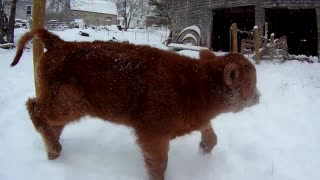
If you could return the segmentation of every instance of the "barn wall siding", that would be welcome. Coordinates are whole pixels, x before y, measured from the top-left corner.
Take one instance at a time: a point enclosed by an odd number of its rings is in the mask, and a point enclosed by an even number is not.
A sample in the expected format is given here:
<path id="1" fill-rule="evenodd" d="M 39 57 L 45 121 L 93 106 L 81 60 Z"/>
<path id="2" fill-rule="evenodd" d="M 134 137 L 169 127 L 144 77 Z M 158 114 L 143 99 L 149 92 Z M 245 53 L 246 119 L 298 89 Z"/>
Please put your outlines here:
<path id="1" fill-rule="evenodd" d="M 104 26 L 107 25 L 115 25 L 117 21 L 117 17 L 116 15 L 106 14 L 92 12 L 82 11 L 72 10 L 72 14 L 75 19 L 82 19 L 84 20 L 86 24 L 91 25 L 97 25 L 97 20 L 99 20 L 98 24 Z"/>

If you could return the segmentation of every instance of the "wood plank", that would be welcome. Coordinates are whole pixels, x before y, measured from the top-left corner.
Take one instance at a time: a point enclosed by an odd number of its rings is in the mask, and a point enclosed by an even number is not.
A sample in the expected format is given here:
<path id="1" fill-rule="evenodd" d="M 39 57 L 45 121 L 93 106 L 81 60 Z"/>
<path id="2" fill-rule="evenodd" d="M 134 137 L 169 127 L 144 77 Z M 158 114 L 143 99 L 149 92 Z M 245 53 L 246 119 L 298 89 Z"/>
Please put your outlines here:
<path id="1" fill-rule="evenodd" d="M 189 45 L 175 43 L 171 43 L 166 46 L 173 50 L 178 51 L 182 50 L 186 50 L 199 51 L 203 49 L 209 49 L 206 47 L 197 46 Z"/>
<path id="2" fill-rule="evenodd" d="M 6 43 L 4 44 L 0 44 L 0 48 L 6 49 L 10 49 L 15 47 L 13 43 Z"/>

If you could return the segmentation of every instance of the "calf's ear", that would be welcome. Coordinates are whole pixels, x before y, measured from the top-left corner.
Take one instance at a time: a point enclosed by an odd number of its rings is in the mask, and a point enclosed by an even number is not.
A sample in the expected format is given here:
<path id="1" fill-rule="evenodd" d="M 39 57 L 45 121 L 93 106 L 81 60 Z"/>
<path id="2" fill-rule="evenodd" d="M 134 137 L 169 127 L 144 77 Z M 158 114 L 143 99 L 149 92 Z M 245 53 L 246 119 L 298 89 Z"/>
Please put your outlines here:
<path id="1" fill-rule="evenodd" d="M 216 58 L 216 55 L 211 51 L 207 49 L 201 49 L 199 54 L 200 60 L 212 60 Z"/>
<path id="2" fill-rule="evenodd" d="M 238 65 L 237 65 L 233 63 L 228 63 L 225 67 L 223 73 L 224 83 L 225 81 L 226 86 L 230 88 L 233 88 L 239 84 L 239 76 L 240 74 Z"/>

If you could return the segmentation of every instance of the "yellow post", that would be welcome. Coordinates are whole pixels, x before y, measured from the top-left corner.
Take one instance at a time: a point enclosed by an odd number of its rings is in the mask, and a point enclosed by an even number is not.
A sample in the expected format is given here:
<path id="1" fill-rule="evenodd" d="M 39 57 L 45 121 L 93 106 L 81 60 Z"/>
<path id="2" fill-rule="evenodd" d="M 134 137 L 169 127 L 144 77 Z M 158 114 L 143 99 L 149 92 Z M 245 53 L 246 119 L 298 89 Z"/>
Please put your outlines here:
<path id="1" fill-rule="evenodd" d="M 41 28 L 45 27 L 44 26 L 45 14 L 45 6 L 46 0 L 33 0 L 32 19 L 32 29 Z M 39 42 L 41 41 L 35 39 L 34 41 L 33 39 L 33 55 L 34 71 L 35 91 L 36 97 L 38 94 L 39 90 L 38 82 L 37 69 L 38 63 L 44 51 L 43 45 Z"/>
<path id="2" fill-rule="evenodd" d="M 234 53 L 238 53 L 238 32 L 237 25 L 238 24 L 234 23 L 232 25 L 232 52 Z"/>

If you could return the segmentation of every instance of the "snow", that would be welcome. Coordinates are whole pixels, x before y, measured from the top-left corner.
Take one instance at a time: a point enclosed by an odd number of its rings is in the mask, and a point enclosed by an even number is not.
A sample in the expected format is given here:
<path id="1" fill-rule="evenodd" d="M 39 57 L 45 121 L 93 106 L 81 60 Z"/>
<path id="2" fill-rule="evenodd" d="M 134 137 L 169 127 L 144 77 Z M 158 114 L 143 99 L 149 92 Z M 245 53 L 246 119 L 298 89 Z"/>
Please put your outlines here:
<path id="1" fill-rule="evenodd" d="M 169 160 L 166 175 L 167 180 L 258 180 L 315 180 L 320 179 L 319 169 L 320 165 L 320 120 L 320 63 L 311 64 L 295 61 L 290 61 L 283 63 L 262 61 L 260 65 L 256 65 L 258 82 L 257 86 L 261 93 L 260 104 L 238 113 L 228 113 L 217 117 L 212 123 L 218 137 L 218 143 L 211 155 L 201 155 L 198 148 L 201 133 L 197 132 L 175 139 L 170 143 Z M 45 149 L 41 137 L 34 129 L 25 107 L 26 98 L 34 96 L 32 54 L 31 49 L 25 51 L 19 64 L 13 68 L 9 67 L 15 53 L 15 49 L 8 50 L 0 49 L 0 113 L 0 140 L 1 144 L 0 159 L 0 180 L 21 180 L 25 179 L 40 180 L 44 179 L 51 180 L 61 179 L 80 180 L 94 179 L 99 180 L 134 180 L 147 179 L 141 152 L 137 145 L 131 129 L 92 118 L 84 118 L 81 122 L 72 124 L 66 127 L 61 138 L 63 149 L 61 156 L 57 160 L 51 161 L 47 160 Z M 87 30 L 91 37 L 82 37 L 77 34 L 79 30 L 71 30 L 54 32 L 66 40 L 91 41 L 96 39 L 107 40 L 114 36 L 121 40 L 126 40 L 138 44 L 151 44 L 152 46 L 165 49 L 160 40 L 160 35 L 165 32 L 135 31 L 117 33 L 101 31 Z M 198 52 L 185 50 L 180 53 L 198 57 Z M 15 34 L 19 37 L 26 30 L 18 28 Z M 150 33 L 149 42 L 146 37 L 146 33 Z M 138 38 L 133 37 L 136 32 Z"/>
<path id="2" fill-rule="evenodd" d="M 111 1 L 99 0 L 73 0 L 71 4 L 71 10 L 75 10 L 93 12 L 106 14 L 117 15 L 117 9 L 115 3 Z"/>
<path id="3" fill-rule="evenodd" d="M 198 59 L 199 59 L 199 52 L 198 51 L 186 50 L 182 50 L 177 52 L 178 54 L 193 58 Z"/>

